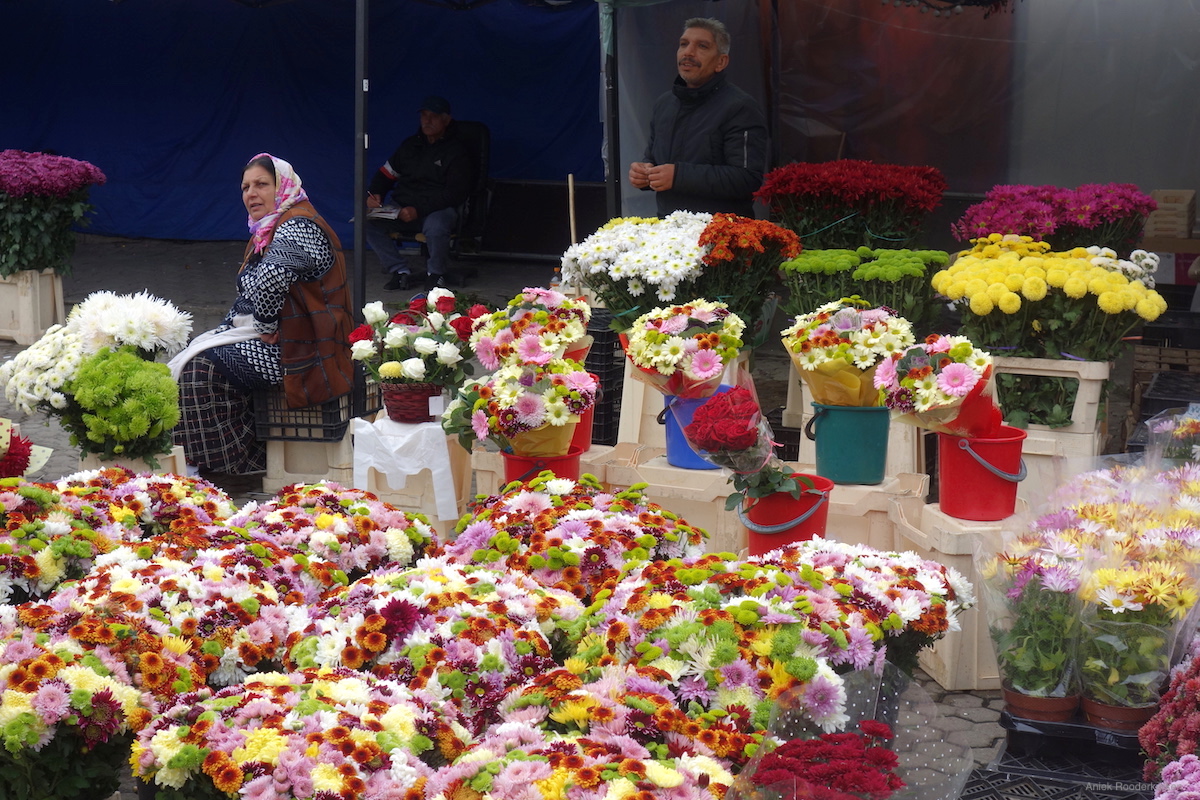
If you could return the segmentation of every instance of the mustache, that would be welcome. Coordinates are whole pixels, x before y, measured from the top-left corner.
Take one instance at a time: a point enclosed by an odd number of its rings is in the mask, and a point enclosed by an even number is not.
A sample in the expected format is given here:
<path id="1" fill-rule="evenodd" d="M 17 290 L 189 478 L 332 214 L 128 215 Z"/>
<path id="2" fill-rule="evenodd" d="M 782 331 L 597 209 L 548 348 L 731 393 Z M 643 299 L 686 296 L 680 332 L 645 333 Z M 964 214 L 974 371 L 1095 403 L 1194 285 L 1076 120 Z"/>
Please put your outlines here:
<path id="1" fill-rule="evenodd" d="M 699 62 L 692 58 L 683 58 L 678 61 L 678 66 L 682 66 L 686 65 L 691 66 L 700 66 Z"/>

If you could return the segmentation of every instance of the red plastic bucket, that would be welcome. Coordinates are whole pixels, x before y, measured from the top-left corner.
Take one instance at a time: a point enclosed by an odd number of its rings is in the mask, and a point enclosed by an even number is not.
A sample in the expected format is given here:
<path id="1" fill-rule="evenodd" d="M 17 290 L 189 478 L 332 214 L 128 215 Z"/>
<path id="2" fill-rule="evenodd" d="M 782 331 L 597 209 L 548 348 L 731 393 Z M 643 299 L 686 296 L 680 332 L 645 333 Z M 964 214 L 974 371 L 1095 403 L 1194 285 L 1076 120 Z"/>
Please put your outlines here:
<path id="1" fill-rule="evenodd" d="M 538 475 L 541 471 L 550 469 L 556 476 L 578 480 L 580 473 L 580 458 L 583 450 L 572 444 L 565 455 L 557 456 L 543 456 L 533 457 L 521 456 L 501 451 L 504 461 L 505 482 L 526 481 Z"/>
<path id="2" fill-rule="evenodd" d="M 579 421 L 574 432 L 570 443 L 571 447 L 579 447 L 582 452 L 587 452 L 592 446 L 595 404 L 579 416 Z M 598 388 L 600 385 L 600 379 L 596 374 L 588 373 L 596 382 Z M 598 389 L 596 401 L 600 401 L 599 389 Z"/>
<path id="3" fill-rule="evenodd" d="M 824 536 L 828 519 L 830 494 L 835 485 L 833 481 L 817 475 L 803 475 L 814 484 L 811 489 L 803 489 L 799 500 L 787 493 L 780 492 L 752 501 L 748 508 L 738 507 L 739 517 L 748 530 L 748 551 L 751 556 L 759 555 L 795 542 L 805 541 L 817 536 Z"/>
<path id="4" fill-rule="evenodd" d="M 1000 426 L 1000 435 L 992 438 L 972 438 L 938 434 L 939 503 L 941 511 L 952 517 L 974 521 L 998 521 L 1011 516 L 1015 510 L 1018 483 L 1026 477 L 1026 468 L 1021 455 L 1026 431 L 1008 426 Z"/>

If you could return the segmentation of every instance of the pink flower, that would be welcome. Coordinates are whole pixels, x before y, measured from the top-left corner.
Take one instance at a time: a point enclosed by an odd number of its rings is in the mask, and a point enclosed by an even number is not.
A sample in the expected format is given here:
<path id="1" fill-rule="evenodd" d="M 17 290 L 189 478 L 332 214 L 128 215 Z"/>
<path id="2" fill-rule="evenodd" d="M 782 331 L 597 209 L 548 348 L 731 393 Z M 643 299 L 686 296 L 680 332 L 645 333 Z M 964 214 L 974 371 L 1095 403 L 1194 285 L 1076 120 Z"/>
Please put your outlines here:
<path id="1" fill-rule="evenodd" d="M 564 382 L 569 391 L 578 391 L 582 393 L 594 393 L 596 389 L 596 381 L 590 374 L 585 371 L 577 371 L 566 374 Z"/>
<path id="2" fill-rule="evenodd" d="M 517 342 L 516 351 L 521 360 L 526 363 L 545 364 L 552 360 L 553 354 L 543 349 L 539 336 L 527 334 L 522 336 Z"/>
<path id="3" fill-rule="evenodd" d="M 490 370 L 494 370 L 498 368 L 500 364 L 499 360 L 495 353 L 495 347 L 492 339 L 485 337 L 479 340 L 475 345 L 475 352 L 484 368 Z"/>
<path id="4" fill-rule="evenodd" d="M 540 426 L 545 420 L 545 402 L 541 395 L 529 393 L 524 393 L 518 399 L 515 405 L 515 409 L 519 420 L 522 424 L 532 428 Z"/>
<path id="5" fill-rule="evenodd" d="M 955 397 L 962 397 L 969 393 L 978 381 L 978 375 L 972 368 L 965 364 L 954 363 L 944 367 L 937 377 L 938 388 L 946 394 Z"/>
<path id="6" fill-rule="evenodd" d="M 933 342 L 924 344 L 923 346 L 927 353 L 932 354 L 950 351 L 950 342 L 948 338 L 944 336 L 938 336 Z"/>
<path id="7" fill-rule="evenodd" d="M 31 703 L 33 708 L 43 720 L 47 726 L 53 726 L 70 712 L 70 695 L 64 682 L 56 679 L 45 684 L 39 688 Z"/>
<path id="8" fill-rule="evenodd" d="M 663 333 L 674 335 L 678 334 L 686 330 L 688 323 L 688 318 L 682 315 L 676 315 L 663 320 L 659 328 Z"/>
<path id="9" fill-rule="evenodd" d="M 893 390 L 898 388 L 896 366 L 896 360 L 889 358 L 885 358 L 877 365 L 873 380 L 873 385 L 878 389 L 884 389 Z"/>
<path id="10" fill-rule="evenodd" d="M 701 380 L 710 379 L 720 374 L 725 369 L 718 352 L 711 350 L 697 350 L 692 357 L 690 366 L 688 371 L 697 378 Z"/>
<path id="11" fill-rule="evenodd" d="M 488 415 L 482 408 L 473 414 L 471 418 L 472 429 L 478 439 L 486 439 L 490 432 Z"/>

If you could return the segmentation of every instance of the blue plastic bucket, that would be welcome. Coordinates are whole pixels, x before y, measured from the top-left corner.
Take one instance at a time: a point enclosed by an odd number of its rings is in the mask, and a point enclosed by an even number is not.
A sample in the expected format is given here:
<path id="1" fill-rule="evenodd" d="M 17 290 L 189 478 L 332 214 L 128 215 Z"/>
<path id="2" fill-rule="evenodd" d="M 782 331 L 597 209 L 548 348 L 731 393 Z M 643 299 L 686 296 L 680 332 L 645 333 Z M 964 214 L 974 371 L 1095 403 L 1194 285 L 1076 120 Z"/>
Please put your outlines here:
<path id="1" fill-rule="evenodd" d="M 673 395 L 664 395 L 664 411 L 660 418 L 665 425 L 666 449 L 666 457 L 669 464 L 676 467 L 697 470 L 707 470 L 718 469 L 717 466 L 705 460 L 694 451 L 687 441 L 677 416 L 684 416 L 684 426 L 690 421 L 690 416 L 702 401 L 685 401 L 672 409 L 672 404 L 675 399 Z M 723 385 L 717 391 L 726 391 L 731 387 Z"/>
<path id="2" fill-rule="evenodd" d="M 805 426 L 805 434 L 816 443 L 816 473 L 838 484 L 857 484 L 870 485 L 882 483 L 885 477 L 890 421 L 890 409 L 883 407 L 832 406 L 813 402 L 814 415 Z"/>

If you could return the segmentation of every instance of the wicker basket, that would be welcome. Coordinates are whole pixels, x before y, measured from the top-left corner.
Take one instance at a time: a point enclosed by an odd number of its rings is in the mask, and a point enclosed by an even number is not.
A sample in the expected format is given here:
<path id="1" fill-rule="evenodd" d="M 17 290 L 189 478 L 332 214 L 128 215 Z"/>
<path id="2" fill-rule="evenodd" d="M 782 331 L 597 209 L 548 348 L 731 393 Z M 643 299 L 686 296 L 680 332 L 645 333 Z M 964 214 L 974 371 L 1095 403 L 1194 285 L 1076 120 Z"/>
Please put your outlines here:
<path id="1" fill-rule="evenodd" d="M 389 418 L 396 422 L 414 424 L 434 421 L 430 413 L 429 398 L 441 395 L 442 389 L 441 385 L 430 383 L 399 383 L 397 384 L 383 384 L 382 389 L 383 404 Z"/>

